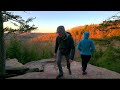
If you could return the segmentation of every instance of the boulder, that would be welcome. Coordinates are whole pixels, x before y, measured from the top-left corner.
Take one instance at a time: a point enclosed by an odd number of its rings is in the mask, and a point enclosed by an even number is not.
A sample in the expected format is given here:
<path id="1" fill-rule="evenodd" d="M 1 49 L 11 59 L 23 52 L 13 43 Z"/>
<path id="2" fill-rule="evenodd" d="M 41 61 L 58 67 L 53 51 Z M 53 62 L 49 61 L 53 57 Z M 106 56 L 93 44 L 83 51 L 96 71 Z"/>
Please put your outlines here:
<path id="1" fill-rule="evenodd" d="M 15 57 L 14 59 L 7 59 L 6 62 L 5 67 L 6 69 L 10 69 L 14 68 L 23 67 L 23 64 L 19 62 L 18 61 Z"/>

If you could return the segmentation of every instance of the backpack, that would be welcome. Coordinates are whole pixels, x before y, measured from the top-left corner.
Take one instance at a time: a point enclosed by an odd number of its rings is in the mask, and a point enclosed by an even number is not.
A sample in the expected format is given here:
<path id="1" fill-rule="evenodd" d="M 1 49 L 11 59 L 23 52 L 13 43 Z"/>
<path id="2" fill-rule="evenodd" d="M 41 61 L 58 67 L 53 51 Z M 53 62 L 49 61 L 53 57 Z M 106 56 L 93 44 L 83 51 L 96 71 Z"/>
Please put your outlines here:
<path id="1" fill-rule="evenodd" d="M 69 32 L 65 32 L 69 34 L 70 34 L 71 38 L 72 36 L 70 32 Z"/>

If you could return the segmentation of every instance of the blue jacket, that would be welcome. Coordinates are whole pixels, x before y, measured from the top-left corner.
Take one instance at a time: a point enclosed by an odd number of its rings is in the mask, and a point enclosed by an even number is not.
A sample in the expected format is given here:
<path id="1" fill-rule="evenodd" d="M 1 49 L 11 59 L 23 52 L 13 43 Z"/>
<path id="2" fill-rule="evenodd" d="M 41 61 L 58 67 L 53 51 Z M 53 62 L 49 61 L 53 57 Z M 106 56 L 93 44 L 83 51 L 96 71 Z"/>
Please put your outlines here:
<path id="1" fill-rule="evenodd" d="M 77 47 L 80 52 L 81 55 L 91 55 L 95 49 L 94 42 L 92 40 L 88 39 L 89 37 L 89 32 L 84 32 L 84 39 L 80 41 L 79 42 Z"/>

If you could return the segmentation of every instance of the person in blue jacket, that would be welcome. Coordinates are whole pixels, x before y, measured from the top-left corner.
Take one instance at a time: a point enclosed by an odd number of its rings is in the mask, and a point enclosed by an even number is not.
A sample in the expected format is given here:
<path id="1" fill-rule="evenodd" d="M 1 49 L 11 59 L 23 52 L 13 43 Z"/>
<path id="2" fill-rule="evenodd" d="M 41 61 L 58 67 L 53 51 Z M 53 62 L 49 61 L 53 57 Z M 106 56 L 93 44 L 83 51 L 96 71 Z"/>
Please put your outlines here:
<path id="1" fill-rule="evenodd" d="M 95 46 L 93 41 L 89 39 L 89 32 L 84 32 L 84 38 L 78 42 L 78 47 L 77 47 L 80 52 L 81 57 L 82 61 L 82 68 L 83 74 L 82 72 L 83 75 L 87 74 L 86 69 L 87 69 L 87 65 L 91 57 L 91 56 L 95 49 Z"/>

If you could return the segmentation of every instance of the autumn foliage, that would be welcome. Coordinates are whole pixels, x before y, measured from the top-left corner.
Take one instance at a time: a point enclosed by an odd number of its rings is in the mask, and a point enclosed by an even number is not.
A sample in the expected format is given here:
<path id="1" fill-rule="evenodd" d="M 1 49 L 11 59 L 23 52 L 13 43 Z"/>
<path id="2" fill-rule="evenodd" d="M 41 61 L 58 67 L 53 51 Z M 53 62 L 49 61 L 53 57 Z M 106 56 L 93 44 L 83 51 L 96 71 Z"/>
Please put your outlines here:
<path id="1" fill-rule="evenodd" d="M 30 41 L 34 42 L 38 41 L 36 42 L 43 41 L 55 41 L 57 34 L 55 33 L 47 33 L 49 34 L 42 35 L 38 37 L 34 38 L 33 37 Z"/>
<path id="2" fill-rule="evenodd" d="M 78 41 L 82 39 L 83 38 L 83 34 L 86 30 L 87 31 L 90 33 L 90 38 L 100 38 L 109 37 L 116 36 L 120 36 L 120 29 L 119 28 L 111 29 L 113 30 L 103 31 L 99 30 L 98 27 L 100 25 L 96 24 L 93 24 L 89 25 L 79 26 L 69 29 L 71 30 L 65 30 L 71 33 L 75 41 Z M 30 41 L 34 42 L 41 41 L 55 41 L 57 34 L 55 33 L 47 33 L 49 34 L 45 34 L 31 39 Z M 110 28 L 110 27 L 111 26 L 107 27 Z"/>

